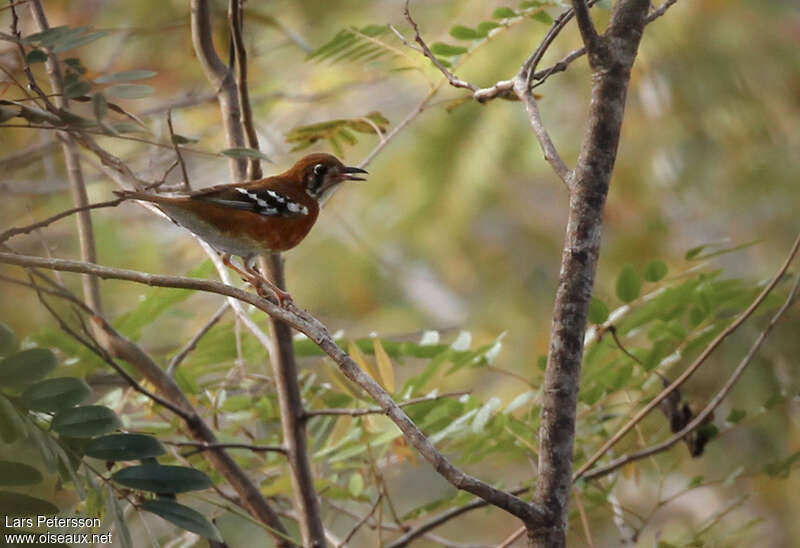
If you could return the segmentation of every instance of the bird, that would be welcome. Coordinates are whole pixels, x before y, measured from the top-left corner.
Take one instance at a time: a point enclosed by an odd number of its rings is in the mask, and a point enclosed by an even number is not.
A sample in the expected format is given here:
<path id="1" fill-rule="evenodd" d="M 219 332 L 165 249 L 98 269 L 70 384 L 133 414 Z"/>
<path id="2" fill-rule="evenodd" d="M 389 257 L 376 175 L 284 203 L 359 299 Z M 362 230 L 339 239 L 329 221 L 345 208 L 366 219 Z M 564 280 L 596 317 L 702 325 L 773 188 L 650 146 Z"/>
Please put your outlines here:
<path id="1" fill-rule="evenodd" d="M 286 251 L 295 247 L 306 237 L 318 218 L 320 207 L 342 182 L 366 180 L 360 175 L 369 173 L 362 168 L 345 166 L 336 156 L 324 153 L 314 153 L 301 158 L 288 170 L 280 174 L 249 182 L 218 185 L 197 190 L 168 195 L 134 190 L 114 191 L 118 197 L 152 203 L 178 225 L 186 228 L 219 252 L 225 265 L 239 273 L 263 296 L 261 283 L 266 283 L 277 297 L 279 306 L 284 307 L 291 300 L 291 295 L 260 274 L 255 267 L 255 260 L 261 255 Z M 235 265 L 230 259 L 234 255 L 243 258 L 244 270 Z"/>

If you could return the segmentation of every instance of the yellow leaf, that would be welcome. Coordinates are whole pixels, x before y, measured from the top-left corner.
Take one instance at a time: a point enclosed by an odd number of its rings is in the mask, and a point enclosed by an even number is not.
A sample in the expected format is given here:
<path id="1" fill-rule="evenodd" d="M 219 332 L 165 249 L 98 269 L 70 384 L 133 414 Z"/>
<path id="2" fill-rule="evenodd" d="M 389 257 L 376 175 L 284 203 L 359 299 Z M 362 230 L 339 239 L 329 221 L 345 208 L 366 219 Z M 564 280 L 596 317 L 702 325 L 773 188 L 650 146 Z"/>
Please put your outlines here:
<path id="1" fill-rule="evenodd" d="M 336 423 L 330 435 L 326 444 L 327 447 L 334 445 L 346 436 L 350 432 L 352 425 L 353 417 L 347 415 L 343 415 L 337 419 Z"/>
<path id="2" fill-rule="evenodd" d="M 348 353 L 358 366 L 368 374 L 375 380 L 382 385 L 384 385 L 378 372 L 366 358 L 357 345 L 351 340 L 348 346 Z"/>
<path id="3" fill-rule="evenodd" d="M 374 349 L 379 373 L 382 381 L 381 383 L 386 390 L 390 393 L 394 393 L 395 389 L 395 379 L 392 361 L 382 345 L 379 339 L 375 338 L 374 341 Z"/>
<path id="4" fill-rule="evenodd" d="M 334 386 L 341 391 L 350 395 L 355 398 L 359 398 L 359 394 L 352 386 L 350 382 L 339 370 L 337 366 L 331 364 L 326 360 L 324 363 L 328 366 L 327 369 L 330 378 Z"/>

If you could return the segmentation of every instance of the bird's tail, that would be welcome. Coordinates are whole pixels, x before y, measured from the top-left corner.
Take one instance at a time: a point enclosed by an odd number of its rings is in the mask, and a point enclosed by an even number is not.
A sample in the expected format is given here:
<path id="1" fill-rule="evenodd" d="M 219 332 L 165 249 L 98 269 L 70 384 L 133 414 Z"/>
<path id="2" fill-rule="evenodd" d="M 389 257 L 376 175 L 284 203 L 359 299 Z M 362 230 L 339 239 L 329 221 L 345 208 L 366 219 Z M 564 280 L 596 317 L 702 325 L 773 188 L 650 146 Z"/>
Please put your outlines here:
<path id="1" fill-rule="evenodd" d="M 124 199 L 129 199 L 140 200 L 149 202 L 158 203 L 164 198 L 156 194 L 148 193 L 139 191 L 127 190 L 114 190 L 113 193 L 117 196 Z"/>

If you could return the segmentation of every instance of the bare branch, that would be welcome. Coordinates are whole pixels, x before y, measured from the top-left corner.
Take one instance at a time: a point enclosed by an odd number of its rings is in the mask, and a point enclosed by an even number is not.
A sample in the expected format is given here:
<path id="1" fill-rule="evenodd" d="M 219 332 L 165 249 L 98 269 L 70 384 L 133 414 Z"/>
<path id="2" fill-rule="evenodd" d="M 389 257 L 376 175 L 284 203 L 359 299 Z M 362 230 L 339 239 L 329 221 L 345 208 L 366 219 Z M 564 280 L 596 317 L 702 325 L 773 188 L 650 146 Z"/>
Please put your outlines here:
<path id="1" fill-rule="evenodd" d="M 538 139 L 546 160 L 569 190 L 573 182 L 571 182 L 572 173 L 561 158 L 546 129 L 541 118 L 537 103 L 525 79 L 519 74 L 514 81 L 514 91 L 523 103 L 526 109 L 530 123 Z"/>
<path id="2" fill-rule="evenodd" d="M 259 142 L 255 128 L 249 94 L 248 82 L 247 55 L 243 37 L 243 0 L 229 0 L 228 14 L 231 27 L 231 34 L 238 72 L 237 85 L 237 91 L 241 112 L 241 121 L 247 140 L 247 146 L 255 150 L 259 150 Z M 261 179 L 262 173 L 259 158 L 253 157 L 248 160 L 247 180 Z"/>
<path id="3" fill-rule="evenodd" d="M 181 351 L 172 358 L 166 369 L 168 374 L 173 378 L 178 367 L 187 356 L 194 350 L 201 339 L 220 320 L 230 307 L 230 303 L 226 301 L 189 341 L 181 350 Z"/>
<path id="4" fill-rule="evenodd" d="M 91 262 L 96 262 L 97 258 L 94 233 L 91 216 L 87 207 L 88 203 L 88 198 L 77 146 L 69 133 L 60 131 L 56 134 L 61 142 L 73 201 L 77 208 L 82 208 L 77 211 L 77 225 L 81 256 L 84 261 Z M 68 101 L 64 94 L 64 85 L 58 60 L 56 54 L 48 48 L 44 48 L 47 52 L 47 58 L 45 64 L 57 107 L 65 111 L 69 106 Z M 82 280 L 84 296 L 89 306 L 98 313 L 102 313 L 102 305 L 98 280 L 85 275 Z M 29 10 L 39 32 L 45 31 L 50 28 L 42 5 L 41 0 L 32 0 L 29 5 Z M 34 77 L 27 69 L 30 79 Z M 23 63 L 27 66 L 27 61 L 23 58 Z M 49 101 L 45 99 L 45 103 L 49 105 Z"/>
<path id="5" fill-rule="evenodd" d="M 432 52 L 425 41 L 421 36 L 419 28 L 416 22 L 410 14 L 409 5 L 410 0 L 406 0 L 404 8 L 404 15 L 412 27 L 415 34 L 415 41 L 420 45 L 422 53 L 426 56 L 447 79 L 451 85 L 455 87 L 468 89 L 474 92 L 478 90 L 477 86 L 460 79 L 450 72 Z"/>
<path id="6" fill-rule="evenodd" d="M 87 210 L 111 207 L 115 207 L 124 201 L 124 198 L 118 198 L 118 199 L 81 206 L 69 209 L 47 218 L 41 221 L 21 227 L 13 227 L 1 233 L 0 234 L 0 244 L 6 241 L 10 238 L 22 234 L 27 234 L 41 228 L 48 226 L 54 222 L 71 215 Z"/>
<path id="7" fill-rule="evenodd" d="M 613 460 L 605 466 L 590 469 L 579 476 L 587 480 L 595 479 L 613 472 L 628 463 L 648 457 L 667 450 L 705 423 L 730 392 L 752 360 L 771 331 L 797 296 L 800 285 L 800 275 L 796 281 L 783 304 L 773 316 L 768 324 L 761 332 L 721 389 L 700 413 L 682 429 L 666 440 L 658 444 L 629 455 L 625 455 Z"/>
<path id="8" fill-rule="evenodd" d="M 244 146 L 244 135 L 241 123 L 241 108 L 238 97 L 237 87 L 232 70 L 221 61 L 214 47 L 208 0 L 191 0 L 191 31 L 194 47 L 197 57 L 203 68 L 207 78 L 214 88 L 217 95 L 228 144 L 231 147 Z M 246 160 L 242 158 L 231 158 L 230 163 L 235 182 L 243 182 L 246 177 Z"/>
<path id="9" fill-rule="evenodd" d="M 337 548 L 341 548 L 347 544 L 355 534 L 370 518 L 378 507 L 381 502 L 383 498 L 383 493 L 381 492 L 376 499 L 368 513 L 353 526 L 350 531 L 347 535 L 338 546 Z"/>
<path id="10" fill-rule="evenodd" d="M 548 510 L 548 523 L 539 526 L 526 524 L 529 546 L 555 548 L 566 546 L 568 507 L 572 482 L 577 397 L 588 313 L 597 268 L 603 225 L 605 203 L 616 158 L 631 71 L 638 49 L 650 0 L 619 0 L 612 15 L 611 28 L 619 29 L 611 48 L 601 48 L 584 0 L 573 0 L 576 17 L 589 50 L 594 48 L 592 65 L 593 75 L 592 97 L 587 125 L 576 166 L 570 178 L 570 204 L 558 286 L 555 300 L 547 365 L 542 393 L 541 423 L 539 433 L 538 475 L 535 502 Z"/>
<path id="11" fill-rule="evenodd" d="M 153 286 L 198 290 L 233 297 L 250 304 L 305 334 L 336 362 L 344 375 L 367 392 L 401 430 L 406 438 L 434 467 L 443 477 L 456 487 L 476 495 L 529 523 L 536 523 L 546 512 L 537 505 L 528 503 L 513 494 L 494 487 L 459 470 L 434 447 L 424 434 L 408 417 L 385 390 L 358 366 L 346 352 L 337 345 L 325 326 L 310 314 L 290 304 L 287 308 L 277 306 L 270 297 L 266 298 L 212 280 L 158 275 L 123 269 L 112 268 L 83 262 L 44 258 L 5 252 L 0 252 L 0 263 L 46 268 L 51 270 L 93 274 L 102 278 L 126 280 Z M 162 371 L 156 367 L 163 378 L 159 380 L 177 388 L 173 381 Z"/>
<path id="12" fill-rule="evenodd" d="M 580 478 L 611 448 L 652 410 L 674 390 L 683 384 L 707 359 L 720 344 L 749 318 L 766 298 L 781 279 L 796 255 L 800 246 L 800 235 L 798 235 L 784 263 L 773 278 L 750 305 L 725 329 L 709 344 L 690 366 L 667 387 L 643 408 L 618 431 L 596 452 L 586 461 L 574 475 L 574 479 Z"/>
<path id="13" fill-rule="evenodd" d="M 284 440 L 288 453 L 295 505 L 297 511 L 305 545 L 310 547 L 325 546 L 324 528 L 321 519 L 320 502 L 315 488 L 306 432 L 305 410 L 299 385 L 298 373 L 290 325 L 271 315 L 269 319 L 273 345 L 270 353 L 272 369 L 280 408 L 280 416 Z M 281 257 L 277 253 L 266 257 L 261 257 L 259 264 L 263 272 L 280 288 L 285 289 L 284 271 Z"/>
<path id="14" fill-rule="evenodd" d="M 170 139 L 177 158 L 177 161 L 180 166 L 183 179 L 183 188 L 188 191 L 191 187 L 185 162 L 180 149 L 179 143 L 177 142 L 172 121 L 172 111 L 168 109 L 166 118 L 170 135 Z M 167 172 L 162 180 L 162 181 L 166 179 Z"/>
<path id="15" fill-rule="evenodd" d="M 602 37 L 598 33 L 592 20 L 586 0 L 572 0 L 573 11 L 580 31 L 581 36 L 586 47 L 590 54 L 590 63 L 592 54 L 598 53 L 601 46 Z"/>
<path id="16" fill-rule="evenodd" d="M 382 414 L 385 412 L 383 408 L 374 407 L 372 408 L 354 409 L 338 408 L 310 410 L 305 412 L 305 418 L 317 416 L 338 416 L 342 415 L 351 416 L 361 416 L 373 414 Z M 401 408 L 408 406 L 426 402 L 436 401 L 443 398 L 458 397 L 469 394 L 471 391 L 458 391 L 416 398 L 396 403 Z"/>
<path id="17" fill-rule="evenodd" d="M 203 441 L 163 441 L 164 444 L 177 447 L 189 447 L 196 448 L 200 452 L 215 449 L 243 449 L 258 453 L 269 452 L 274 452 L 286 455 L 287 451 L 286 448 L 278 445 L 263 445 L 239 443 L 227 443 L 219 442 L 211 443 Z"/>
<path id="18" fill-rule="evenodd" d="M 408 530 L 400 537 L 388 544 L 386 548 L 401 548 L 407 546 L 416 539 L 443 525 L 453 519 L 475 509 L 483 508 L 490 503 L 480 498 L 459 507 L 449 509 L 421 524 Z M 531 490 L 531 487 L 517 487 L 508 492 L 514 495 L 521 495 Z"/>

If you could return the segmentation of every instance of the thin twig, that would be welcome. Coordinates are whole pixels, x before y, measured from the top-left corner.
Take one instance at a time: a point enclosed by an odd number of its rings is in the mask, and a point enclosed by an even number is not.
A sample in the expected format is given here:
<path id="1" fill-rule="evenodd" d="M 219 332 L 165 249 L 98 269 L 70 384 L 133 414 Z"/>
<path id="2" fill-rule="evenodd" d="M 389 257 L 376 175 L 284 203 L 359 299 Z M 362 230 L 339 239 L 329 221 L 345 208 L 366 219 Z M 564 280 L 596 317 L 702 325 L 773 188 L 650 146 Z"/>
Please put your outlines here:
<path id="1" fill-rule="evenodd" d="M 488 502 L 479 498 L 461 506 L 446 510 L 423 523 L 408 530 L 400 537 L 388 544 L 386 548 L 402 548 L 409 545 L 414 540 L 441 526 L 455 518 L 473 510 L 487 506 Z M 519 487 L 509 490 L 509 493 L 516 495 L 521 495 L 531 490 L 531 487 Z"/>
<path id="2" fill-rule="evenodd" d="M 592 20 L 586 0 L 572 0 L 573 11 L 584 43 L 590 54 L 596 53 L 600 45 L 601 37 L 598 33 Z"/>
<path id="3" fill-rule="evenodd" d="M 340 408 L 309 410 L 304 414 L 307 419 L 316 416 L 338 416 L 342 415 L 353 416 L 362 416 L 372 414 L 384 414 L 385 410 L 378 407 L 360 409 L 356 408 L 352 409 Z M 458 397 L 469 394 L 471 391 L 460 391 L 456 392 L 452 392 L 431 396 L 426 396 L 412 399 L 396 403 L 400 408 L 420 403 L 435 401 L 445 398 Z"/>
<path id="4" fill-rule="evenodd" d="M 218 442 L 212 443 L 201 441 L 163 441 L 164 444 L 177 447 L 190 447 L 195 448 L 200 452 L 215 449 L 243 449 L 258 453 L 267 452 L 273 452 L 280 453 L 285 455 L 287 452 L 286 448 L 278 445 L 265 445 L 238 443 L 228 443 Z"/>
<path id="5" fill-rule="evenodd" d="M 522 75 L 518 75 L 514 80 L 514 91 L 525 106 L 531 126 L 538 139 L 546 160 L 568 189 L 571 189 L 572 184 L 571 180 L 572 174 L 571 170 L 565 164 L 552 141 L 544 125 L 539 111 L 537 102 L 525 79 Z"/>
<path id="6" fill-rule="evenodd" d="M 247 53 L 243 36 L 243 0 L 229 0 L 229 7 L 228 12 L 231 29 L 231 37 L 233 44 L 232 55 L 235 51 L 236 66 L 238 74 L 237 83 L 237 90 L 241 114 L 241 123 L 244 129 L 248 147 L 259 151 L 259 141 L 255 127 L 249 95 L 247 59 Z M 259 157 L 250 157 L 248 161 L 247 180 L 261 179 L 262 173 Z"/>
<path id="7" fill-rule="evenodd" d="M 347 535 L 338 546 L 337 548 L 341 548 L 347 544 L 355 534 L 369 519 L 373 514 L 378 507 L 381 502 L 383 498 L 383 493 L 381 492 L 376 499 L 368 513 L 354 525 Z"/>
<path id="8" fill-rule="evenodd" d="M 587 480 L 594 479 L 608 474 L 629 463 L 667 450 L 705 422 L 730 392 L 752 360 L 771 331 L 796 298 L 800 287 L 800 274 L 780 309 L 775 313 L 768 324 L 761 332 L 724 385 L 701 412 L 681 430 L 663 442 L 632 454 L 621 456 L 604 466 L 591 469 L 581 476 Z"/>
<path id="9" fill-rule="evenodd" d="M 416 22 L 410 14 L 409 5 L 410 0 L 406 0 L 404 7 L 404 15 L 414 30 L 415 36 L 415 41 L 420 45 L 422 52 L 436 67 L 447 79 L 452 86 L 459 88 L 465 88 L 474 92 L 478 90 L 477 87 L 457 77 L 446 68 L 430 49 L 427 44 L 421 36 L 419 28 Z"/>
<path id="10" fill-rule="evenodd" d="M 178 142 L 177 141 L 173 125 L 171 113 L 171 108 L 167 113 L 166 119 L 170 135 L 170 139 L 177 158 L 177 161 L 180 166 L 183 178 L 183 188 L 188 191 L 191 187 L 185 162 Z M 165 180 L 169 170 L 165 174 L 162 180 L 163 182 Z"/>
<path id="11" fill-rule="evenodd" d="M 710 343 L 690 366 L 667 387 L 652 400 L 631 419 L 576 471 L 573 477 L 574 481 L 581 477 L 611 448 L 652 410 L 674 390 L 680 386 L 701 366 L 718 346 L 746 320 L 750 317 L 771 292 L 783 276 L 800 248 L 800 235 L 798 235 L 784 263 L 773 278 L 751 304 L 725 329 Z M 699 414 L 692 423 L 696 421 L 700 416 Z"/>
<path id="12" fill-rule="evenodd" d="M 498 544 L 496 548 L 508 548 L 518 539 L 524 534 L 526 529 L 524 525 L 512 533 L 505 539 Z"/>
<path id="13" fill-rule="evenodd" d="M 0 244 L 6 241 L 11 237 L 22 234 L 27 234 L 41 228 L 48 226 L 54 222 L 79 212 L 94 209 L 111 207 L 115 207 L 124 201 L 124 198 L 118 198 L 118 199 L 86 205 L 69 209 L 40 221 L 21 227 L 13 227 L 1 233 L 0 234 Z"/>
<path id="14" fill-rule="evenodd" d="M 230 307 L 230 303 L 226 301 L 189 341 L 181 350 L 181 351 L 172 358 L 166 370 L 168 375 L 174 377 L 178 367 L 182 362 L 196 347 L 199 342 L 222 317 Z"/>

